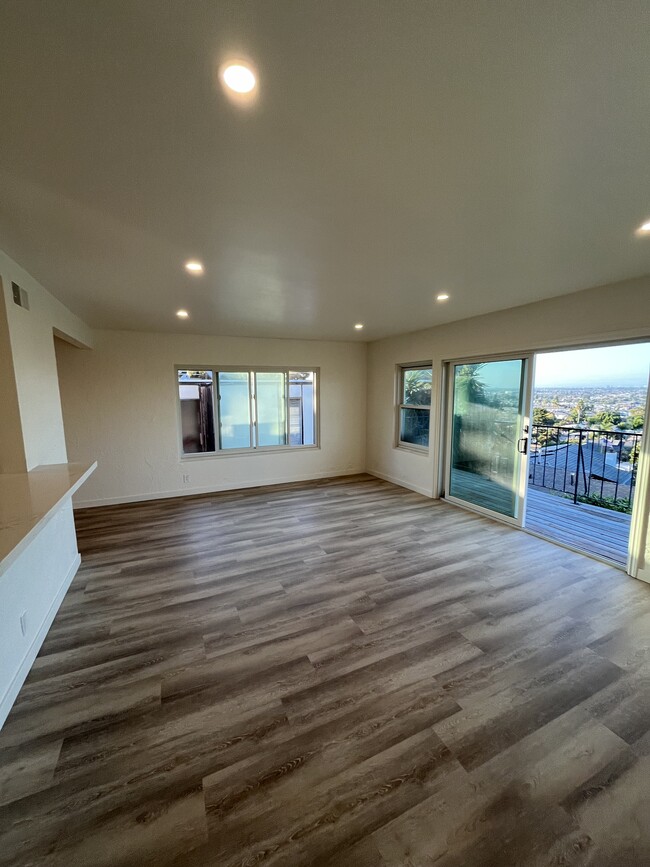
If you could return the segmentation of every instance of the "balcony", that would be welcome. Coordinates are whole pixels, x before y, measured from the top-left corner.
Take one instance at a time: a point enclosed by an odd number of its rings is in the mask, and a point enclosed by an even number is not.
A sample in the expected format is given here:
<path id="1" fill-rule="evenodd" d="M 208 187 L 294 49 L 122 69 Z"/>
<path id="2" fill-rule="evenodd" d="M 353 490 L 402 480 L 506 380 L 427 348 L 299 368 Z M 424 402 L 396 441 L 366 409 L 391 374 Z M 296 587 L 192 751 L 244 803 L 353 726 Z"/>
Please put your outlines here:
<path id="1" fill-rule="evenodd" d="M 533 425 L 532 430 L 526 522 L 527 528 L 546 537 L 624 566 L 626 562 L 641 433 L 572 427 Z"/>

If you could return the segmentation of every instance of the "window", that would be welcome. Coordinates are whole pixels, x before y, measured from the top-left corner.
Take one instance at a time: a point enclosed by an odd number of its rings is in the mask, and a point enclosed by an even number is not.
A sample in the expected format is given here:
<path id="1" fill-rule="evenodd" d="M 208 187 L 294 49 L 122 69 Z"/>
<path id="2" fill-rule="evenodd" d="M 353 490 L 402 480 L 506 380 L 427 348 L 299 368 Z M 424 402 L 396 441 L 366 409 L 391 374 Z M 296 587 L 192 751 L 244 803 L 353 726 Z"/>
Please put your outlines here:
<path id="1" fill-rule="evenodd" d="M 253 444 L 253 431 L 251 405 L 251 380 L 249 372 L 223 371 L 217 373 L 218 382 L 219 432 L 219 448 L 223 450 L 232 449 L 250 448 Z"/>
<path id="2" fill-rule="evenodd" d="M 187 453 L 214 452 L 215 446 L 213 375 L 212 371 L 198 370 L 178 370 L 178 382 L 180 402 L 183 451 Z"/>
<path id="3" fill-rule="evenodd" d="M 429 435 L 432 377 L 432 365 L 419 365 L 399 367 L 398 445 L 426 449 L 429 444 Z"/>
<path id="4" fill-rule="evenodd" d="M 316 371 L 234 369 L 195 370 L 182 368 L 177 370 L 182 446 L 183 454 L 217 453 L 235 450 L 254 450 L 284 447 L 316 446 Z"/>

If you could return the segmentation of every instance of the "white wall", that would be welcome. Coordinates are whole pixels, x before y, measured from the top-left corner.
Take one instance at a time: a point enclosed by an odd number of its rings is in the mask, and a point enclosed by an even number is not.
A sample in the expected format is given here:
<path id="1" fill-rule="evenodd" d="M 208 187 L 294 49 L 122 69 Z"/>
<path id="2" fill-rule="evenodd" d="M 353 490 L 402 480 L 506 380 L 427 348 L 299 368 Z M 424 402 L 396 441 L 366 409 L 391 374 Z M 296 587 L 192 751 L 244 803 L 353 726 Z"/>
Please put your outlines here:
<path id="1" fill-rule="evenodd" d="M 0 729 L 4 722 L 35 659 L 68 588 L 79 566 L 80 558 L 77 549 L 72 505 L 69 498 L 47 522 L 39 534 L 0 577 L 0 609 L 2 613 L 0 624 Z M 21 628 L 21 615 L 25 615 L 25 635 Z"/>
<path id="2" fill-rule="evenodd" d="M 371 343 L 368 352 L 368 371 L 367 468 L 369 472 L 431 496 L 437 495 L 436 479 L 440 448 L 440 384 L 443 361 L 455 358 L 570 346 L 627 339 L 650 339 L 650 277 L 644 277 L 440 326 Z M 423 455 L 396 448 L 394 444 L 395 416 L 395 365 L 432 359 L 433 365 L 433 382 L 431 430 L 431 447 L 428 454 Z M 646 533 L 646 560 L 642 567 L 645 574 L 650 568 L 650 539 Z"/>
<path id="3" fill-rule="evenodd" d="M 0 251 L 0 374 L 2 378 L 0 417 L 0 466 L 4 473 L 24 472 L 42 464 L 65 463 L 67 459 L 54 344 L 54 331 L 80 344 L 91 345 L 91 330 L 48 293 L 26 272 Z M 29 670 L 79 564 L 72 507 L 68 499 L 47 521 L 38 534 L 2 574 L 0 586 L 0 727 L 4 721 Z M 29 293 L 29 309 L 24 309 L 13 303 L 12 280 Z M 25 616 L 25 634 L 21 628 L 21 615 Z"/>
<path id="4" fill-rule="evenodd" d="M 28 470 L 38 465 L 66 462 L 66 449 L 60 400 L 53 333 L 54 329 L 68 338 L 88 346 L 92 345 L 91 331 L 85 324 L 52 296 L 24 270 L 0 250 L 0 271 L 18 401 L 26 466 Z M 12 297 L 12 280 L 17 283 L 29 293 L 29 311 L 14 304 Z"/>
<path id="5" fill-rule="evenodd" d="M 56 347 L 70 461 L 98 461 L 98 469 L 74 500 L 77 507 L 310 479 L 364 471 L 365 463 L 366 344 L 357 343 L 238 338 L 108 331 L 95 331 L 93 351 L 87 352 L 61 343 Z M 177 394 L 174 365 L 196 368 L 215 365 L 288 366 L 298 369 L 320 368 L 320 448 L 180 459 L 179 448 Z M 190 476 L 189 483 L 183 483 L 183 473 Z"/>

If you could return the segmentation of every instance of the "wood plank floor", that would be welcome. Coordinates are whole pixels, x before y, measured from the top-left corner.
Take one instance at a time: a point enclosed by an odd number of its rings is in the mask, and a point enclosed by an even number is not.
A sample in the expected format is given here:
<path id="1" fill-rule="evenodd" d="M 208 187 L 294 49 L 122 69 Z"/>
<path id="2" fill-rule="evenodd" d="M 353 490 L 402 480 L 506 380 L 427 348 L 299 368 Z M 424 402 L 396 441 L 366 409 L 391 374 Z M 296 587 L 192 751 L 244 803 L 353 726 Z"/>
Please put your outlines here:
<path id="1" fill-rule="evenodd" d="M 621 867 L 650 864 L 650 587 L 611 568 L 514 529 L 368 476 L 84 511 L 77 518 L 83 564 L 0 737 L 0 865 L 178 865 L 329 865 L 333 867 L 492 867 L 583 865 Z"/>
<path id="2" fill-rule="evenodd" d="M 529 487 L 526 504 L 526 527 L 550 539 L 555 540 L 598 557 L 606 559 L 623 566 L 627 564 L 628 545 L 631 523 L 631 515 L 581 503 L 574 504 L 572 500 Z"/>

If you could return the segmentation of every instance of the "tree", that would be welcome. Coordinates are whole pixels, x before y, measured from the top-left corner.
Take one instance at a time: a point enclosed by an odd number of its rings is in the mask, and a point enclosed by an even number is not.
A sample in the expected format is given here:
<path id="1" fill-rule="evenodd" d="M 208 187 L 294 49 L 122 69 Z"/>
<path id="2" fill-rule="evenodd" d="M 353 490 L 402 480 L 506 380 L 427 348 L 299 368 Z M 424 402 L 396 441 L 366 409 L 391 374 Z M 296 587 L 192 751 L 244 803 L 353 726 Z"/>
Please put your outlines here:
<path id="1" fill-rule="evenodd" d="M 488 404 L 489 402 L 485 385 L 479 374 L 484 365 L 481 363 L 477 364 L 466 364 L 461 366 L 456 373 L 456 393 L 459 400 L 468 404 Z"/>
<path id="2" fill-rule="evenodd" d="M 537 444 L 543 448 L 558 443 L 559 432 L 556 427 L 557 421 L 557 417 L 551 412 L 545 408 L 541 407 L 537 407 L 533 409 L 533 425 L 538 427 L 534 434 Z"/>
<path id="3" fill-rule="evenodd" d="M 627 458 L 628 462 L 634 467 L 638 463 L 639 453 L 639 445 L 637 442 L 631 449 Z"/>
<path id="4" fill-rule="evenodd" d="M 545 408 L 537 407 L 533 411 L 533 423 L 537 425 L 552 426 L 556 424 L 557 420 L 556 416 L 551 412 Z"/>
<path id="5" fill-rule="evenodd" d="M 645 419 L 645 409 L 638 407 L 630 411 L 628 418 L 628 425 L 630 429 L 635 430 L 641 429 L 644 427 Z"/>
<path id="6" fill-rule="evenodd" d="M 590 402 L 583 398 L 580 398 L 575 405 L 569 412 L 567 417 L 569 421 L 575 422 L 578 425 L 583 424 L 587 419 L 590 413 L 593 412 L 594 407 Z"/>
<path id="7" fill-rule="evenodd" d="M 486 430 L 491 430 L 497 410 L 491 407 L 484 381 L 479 376 L 484 364 L 463 364 L 456 369 L 454 381 L 455 398 L 452 453 L 455 467 L 460 467 L 469 472 L 477 472 L 484 462 L 483 451 L 485 444 L 484 437 Z M 480 439 L 481 446 L 476 445 Z"/>
<path id="8" fill-rule="evenodd" d="M 407 404 L 422 405 L 430 405 L 431 401 L 432 374 L 431 370 L 419 369 L 406 369 L 404 372 L 404 401 Z"/>
<path id="9" fill-rule="evenodd" d="M 597 426 L 602 429 L 606 429 L 608 430 L 618 426 L 623 422 L 623 416 L 619 413 L 611 411 L 603 411 L 592 417 L 591 421 Z"/>

